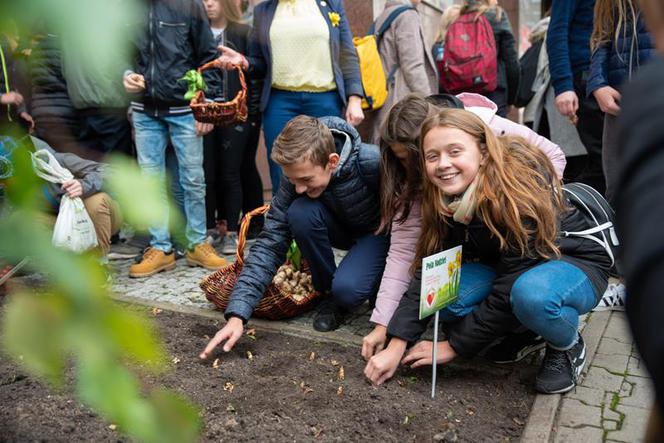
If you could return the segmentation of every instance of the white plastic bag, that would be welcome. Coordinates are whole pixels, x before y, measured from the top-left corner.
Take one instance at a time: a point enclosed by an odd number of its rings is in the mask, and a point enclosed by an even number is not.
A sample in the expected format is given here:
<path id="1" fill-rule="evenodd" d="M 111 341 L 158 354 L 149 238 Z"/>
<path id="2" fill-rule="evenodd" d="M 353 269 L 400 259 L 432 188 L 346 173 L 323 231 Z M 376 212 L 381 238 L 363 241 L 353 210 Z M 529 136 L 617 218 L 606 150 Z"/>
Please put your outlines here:
<path id="1" fill-rule="evenodd" d="M 73 199 L 63 194 L 60 204 L 59 213 L 54 228 L 52 242 L 54 246 L 70 250 L 79 253 L 95 247 L 98 243 L 95 229 L 82 201 L 79 197 Z M 70 171 L 60 165 L 52 154 L 46 150 L 40 150 L 32 154 L 32 162 L 36 175 L 50 182 L 61 184 L 66 181 L 74 178 Z"/>

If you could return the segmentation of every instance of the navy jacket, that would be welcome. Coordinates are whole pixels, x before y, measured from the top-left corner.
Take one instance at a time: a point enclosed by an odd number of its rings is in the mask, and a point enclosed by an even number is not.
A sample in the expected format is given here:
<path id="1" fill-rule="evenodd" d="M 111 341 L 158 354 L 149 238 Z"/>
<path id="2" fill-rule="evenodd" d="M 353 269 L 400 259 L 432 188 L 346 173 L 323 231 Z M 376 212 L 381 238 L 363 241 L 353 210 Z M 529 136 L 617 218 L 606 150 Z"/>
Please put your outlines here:
<path id="1" fill-rule="evenodd" d="M 146 16 L 138 23 L 134 43 L 136 51 L 135 72 L 144 75 L 146 88 L 141 94 L 141 98 L 132 102 L 132 108 L 137 111 L 149 113 L 156 116 L 191 112 L 188 100 L 183 99 L 187 89 L 187 82 L 179 80 L 187 72 L 217 58 L 218 52 L 201 0 L 159 0 L 148 2 L 145 12 Z M 221 92 L 221 77 L 217 70 L 208 70 L 203 73 L 207 87 L 206 98 L 220 97 Z"/>
<path id="2" fill-rule="evenodd" d="M 590 96 L 595 90 L 608 85 L 618 90 L 624 82 L 630 78 L 633 72 L 655 55 L 655 47 L 639 11 L 637 15 L 636 28 L 636 38 L 634 38 L 632 17 L 628 17 L 627 23 L 623 24 L 626 33 L 621 30 L 616 31 L 618 36 L 617 43 L 614 39 L 602 45 L 592 54 L 589 77 L 587 83 L 587 95 Z"/>
<path id="3" fill-rule="evenodd" d="M 567 91 L 574 91 L 573 79 L 574 75 L 588 70 L 590 63 L 590 39 L 593 27 L 593 21 L 595 0 L 553 0 L 551 12 L 551 18 L 546 40 L 551 78 L 556 96 Z"/>
<path id="4" fill-rule="evenodd" d="M 356 130 L 343 120 L 337 117 L 324 117 L 320 120 L 331 129 L 340 158 L 339 165 L 332 176 L 328 186 L 318 199 L 330 210 L 341 224 L 345 225 L 350 233 L 359 236 L 374 232 L 379 225 L 380 215 L 379 195 L 380 155 L 377 146 L 362 143 Z M 264 228 L 251 250 L 244 267 L 235 286 L 225 313 L 226 318 L 237 316 L 247 321 L 279 267 L 285 261 L 288 248 L 292 239 L 287 216 L 287 212 L 292 202 L 300 196 L 295 191 L 295 187 L 283 176 L 278 190 L 271 203 L 271 207 L 265 218 Z"/>
<path id="5" fill-rule="evenodd" d="M 363 97 L 363 90 L 360 73 L 358 56 L 352 41 L 352 36 L 342 0 L 315 1 L 328 25 L 330 36 L 330 40 L 334 77 L 338 92 L 344 104 L 348 96 L 355 95 Z M 261 97 L 260 108 L 261 112 L 265 110 L 270 94 L 272 79 L 272 70 L 271 49 L 269 39 L 270 28 L 279 0 L 268 0 L 256 6 L 254 12 L 253 32 L 247 56 L 249 63 L 249 75 L 259 77 L 264 77 L 265 80 Z M 329 13 L 336 13 L 340 15 L 340 22 L 337 26 L 333 26 L 330 20 Z"/>

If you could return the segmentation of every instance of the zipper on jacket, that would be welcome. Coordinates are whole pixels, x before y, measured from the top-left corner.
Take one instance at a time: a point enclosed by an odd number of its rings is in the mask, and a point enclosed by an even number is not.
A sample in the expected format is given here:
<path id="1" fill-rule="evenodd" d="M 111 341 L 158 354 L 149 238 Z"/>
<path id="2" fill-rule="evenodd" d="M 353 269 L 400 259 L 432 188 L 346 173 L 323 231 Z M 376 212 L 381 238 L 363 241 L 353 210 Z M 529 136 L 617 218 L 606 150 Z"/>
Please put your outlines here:
<path id="1" fill-rule="evenodd" d="M 174 23 L 169 23 L 161 21 L 159 21 L 159 26 L 170 27 L 179 27 L 186 26 L 186 23 L 182 22 Z"/>
<path id="2" fill-rule="evenodd" d="M 150 5 L 149 22 L 150 44 L 150 83 L 149 81 L 150 89 L 150 96 L 154 99 L 154 81 L 153 83 L 154 75 L 154 63 L 155 65 L 154 56 L 154 42 L 153 19 L 153 11 L 154 5 Z M 158 117 L 158 111 L 155 105 L 154 117 Z"/>

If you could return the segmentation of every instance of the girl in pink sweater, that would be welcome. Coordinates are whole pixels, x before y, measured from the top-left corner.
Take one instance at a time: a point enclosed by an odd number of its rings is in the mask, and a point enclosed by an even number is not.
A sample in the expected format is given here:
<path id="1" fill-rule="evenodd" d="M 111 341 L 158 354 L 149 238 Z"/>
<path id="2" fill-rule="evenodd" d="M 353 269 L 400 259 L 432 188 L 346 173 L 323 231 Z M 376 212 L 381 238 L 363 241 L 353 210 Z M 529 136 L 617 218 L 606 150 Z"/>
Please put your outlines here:
<path id="1" fill-rule="evenodd" d="M 526 127 L 496 115 L 497 107 L 492 101 L 478 94 L 462 93 L 455 97 L 443 94 L 426 98 L 415 95 L 408 96 L 393 106 L 384 125 L 381 142 L 382 168 L 381 197 L 382 215 L 381 230 L 391 231 L 391 243 L 375 306 L 370 321 L 375 324 L 374 330 L 363 338 L 362 356 L 367 360 L 384 348 L 386 340 L 386 328 L 411 280 L 409 269 L 415 257 L 415 246 L 421 230 L 420 198 L 422 175 L 418 148 L 421 125 L 430 113 L 435 112 L 437 105 L 452 107 L 462 107 L 478 116 L 499 136 L 509 135 L 520 136 L 541 149 L 551 160 L 560 179 L 566 164 L 565 156 L 560 147 Z"/>

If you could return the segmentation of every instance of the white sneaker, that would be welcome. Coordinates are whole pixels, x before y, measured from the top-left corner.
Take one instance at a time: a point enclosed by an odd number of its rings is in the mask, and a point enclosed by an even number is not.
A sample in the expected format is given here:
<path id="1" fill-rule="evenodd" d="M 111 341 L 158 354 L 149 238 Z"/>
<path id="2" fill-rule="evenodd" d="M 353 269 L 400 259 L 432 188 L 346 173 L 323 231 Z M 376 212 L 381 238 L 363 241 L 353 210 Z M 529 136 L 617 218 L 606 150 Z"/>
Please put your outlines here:
<path id="1" fill-rule="evenodd" d="M 236 253 L 238 245 L 238 234 L 235 232 L 228 231 L 224 237 L 221 244 L 221 253 L 225 255 L 231 255 Z"/>
<path id="2" fill-rule="evenodd" d="M 626 289 L 624 283 L 610 283 L 601 298 L 597 306 L 593 310 L 595 311 L 612 310 L 625 311 Z"/>

